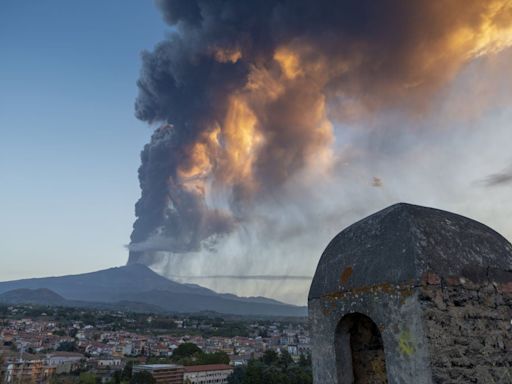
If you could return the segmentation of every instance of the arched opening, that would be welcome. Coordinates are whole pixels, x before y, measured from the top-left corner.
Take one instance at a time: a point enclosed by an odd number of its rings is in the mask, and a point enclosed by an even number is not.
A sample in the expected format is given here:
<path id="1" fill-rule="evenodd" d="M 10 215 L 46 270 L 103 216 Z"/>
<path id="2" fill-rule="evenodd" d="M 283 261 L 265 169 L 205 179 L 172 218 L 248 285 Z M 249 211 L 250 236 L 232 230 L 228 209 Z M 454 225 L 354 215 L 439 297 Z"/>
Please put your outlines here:
<path id="1" fill-rule="evenodd" d="M 359 313 L 353 313 L 342 318 L 336 330 L 335 346 L 338 381 L 339 384 L 383 384 L 388 382 L 387 378 L 384 349 L 381 333 L 376 324 L 368 317 Z"/>

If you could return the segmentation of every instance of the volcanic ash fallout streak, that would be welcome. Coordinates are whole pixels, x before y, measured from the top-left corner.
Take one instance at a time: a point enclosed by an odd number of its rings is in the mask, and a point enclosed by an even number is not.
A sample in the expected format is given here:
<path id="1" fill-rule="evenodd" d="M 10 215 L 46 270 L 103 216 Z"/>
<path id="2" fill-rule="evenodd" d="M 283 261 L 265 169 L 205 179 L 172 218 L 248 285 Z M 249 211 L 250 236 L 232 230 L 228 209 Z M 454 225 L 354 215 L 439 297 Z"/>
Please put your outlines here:
<path id="1" fill-rule="evenodd" d="M 431 98 L 440 88 L 450 82 L 463 66 L 475 58 L 499 52 L 512 44 L 512 1 L 453 0 L 437 1 L 307 1 L 169 0 L 157 2 L 166 20 L 173 29 L 168 39 L 158 44 L 152 52 L 144 52 L 136 109 L 137 118 L 159 126 L 142 152 L 139 176 L 142 195 L 136 206 L 136 220 L 131 238 L 129 262 L 152 264 L 154 252 L 186 253 L 215 248 L 218 241 L 250 221 L 255 209 L 276 198 L 291 180 L 311 175 L 320 179 L 328 178 L 340 154 L 335 148 L 334 126 L 361 119 L 389 107 L 412 113 L 428 109 Z"/>

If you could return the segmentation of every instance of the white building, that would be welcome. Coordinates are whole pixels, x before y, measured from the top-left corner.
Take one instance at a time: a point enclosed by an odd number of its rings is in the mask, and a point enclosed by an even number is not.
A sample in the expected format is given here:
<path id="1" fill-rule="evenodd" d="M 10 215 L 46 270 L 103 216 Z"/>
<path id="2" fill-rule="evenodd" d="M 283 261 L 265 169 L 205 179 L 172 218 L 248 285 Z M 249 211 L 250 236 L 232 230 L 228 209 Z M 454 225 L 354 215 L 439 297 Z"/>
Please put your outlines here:
<path id="1" fill-rule="evenodd" d="M 99 359 L 97 362 L 98 369 L 99 368 L 103 368 L 107 367 L 112 368 L 121 367 L 122 365 L 122 360 L 118 358 L 113 358 L 109 359 Z"/>
<path id="2" fill-rule="evenodd" d="M 45 360 L 48 365 L 55 366 L 62 364 L 69 363 L 80 363 L 81 360 L 85 358 L 81 353 L 67 352 L 56 352 L 47 355 Z"/>
<path id="3" fill-rule="evenodd" d="M 226 384 L 228 383 L 227 379 L 233 371 L 233 367 L 223 364 L 214 364 L 212 365 L 190 366 L 183 367 L 185 368 L 184 377 L 184 384 Z"/>

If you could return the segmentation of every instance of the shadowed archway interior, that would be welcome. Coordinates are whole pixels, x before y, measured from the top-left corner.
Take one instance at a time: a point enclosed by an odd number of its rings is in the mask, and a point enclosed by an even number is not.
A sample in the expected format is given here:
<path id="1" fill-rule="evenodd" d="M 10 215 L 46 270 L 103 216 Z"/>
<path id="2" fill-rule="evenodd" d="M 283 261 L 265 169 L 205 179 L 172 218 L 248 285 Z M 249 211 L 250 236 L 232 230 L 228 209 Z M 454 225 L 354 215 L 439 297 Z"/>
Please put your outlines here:
<path id="1" fill-rule="evenodd" d="M 338 381 L 339 384 L 383 384 L 388 382 L 387 378 L 384 348 L 381 334 L 376 324 L 368 317 L 359 313 L 353 313 L 343 317 L 338 325 L 336 330 L 335 343 Z"/>

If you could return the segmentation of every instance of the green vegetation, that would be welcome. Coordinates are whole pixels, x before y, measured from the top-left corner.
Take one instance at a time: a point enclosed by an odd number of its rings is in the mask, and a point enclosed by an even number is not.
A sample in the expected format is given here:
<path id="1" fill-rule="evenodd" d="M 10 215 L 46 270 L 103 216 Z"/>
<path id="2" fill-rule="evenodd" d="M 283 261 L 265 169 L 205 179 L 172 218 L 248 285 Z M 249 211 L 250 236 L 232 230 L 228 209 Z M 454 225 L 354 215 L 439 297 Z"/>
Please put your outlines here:
<path id="1" fill-rule="evenodd" d="M 0 383 L 3 383 L 4 381 L 4 374 L 3 369 L 4 365 L 3 356 L 0 355 Z"/>
<path id="2" fill-rule="evenodd" d="M 74 352 L 78 351 L 77 350 L 76 342 L 64 341 L 65 342 L 61 342 L 57 348 L 56 351 Z"/>
<path id="3" fill-rule="evenodd" d="M 70 375 L 66 374 L 59 374 L 52 376 L 49 380 L 49 384 L 79 384 L 79 376 Z"/>
<path id="4" fill-rule="evenodd" d="M 279 356 L 274 350 L 267 350 L 260 359 L 250 360 L 247 366 L 235 368 L 234 372 L 228 379 L 228 384 L 312 384 L 312 379 L 311 362 L 310 357 L 302 356 L 297 364 L 295 363 L 287 351 L 282 351 Z"/>
<path id="5" fill-rule="evenodd" d="M 134 362 L 132 361 L 128 361 L 122 371 L 119 370 L 114 372 L 113 376 L 112 377 L 111 384 L 127 384 L 131 382 L 132 378 L 132 371 Z"/>
<path id="6" fill-rule="evenodd" d="M 229 364 L 229 357 L 225 352 L 219 351 L 211 353 L 204 353 L 195 343 L 183 343 L 174 351 L 173 355 L 169 358 L 153 357 L 148 359 L 147 364 L 162 364 L 175 363 L 185 365 L 197 365 L 220 364 Z"/>
<path id="7" fill-rule="evenodd" d="M 81 372 L 79 378 L 79 384 L 96 384 L 96 377 L 93 373 L 85 372 Z"/>
<path id="8" fill-rule="evenodd" d="M 180 345 L 174 350 L 174 351 L 172 356 L 173 360 L 177 361 L 185 359 L 194 357 L 194 356 L 202 353 L 202 351 L 196 344 L 192 343 L 184 343 Z"/>
<path id="9" fill-rule="evenodd" d="M 229 356 L 224 352 L 220 351 L 212 353 L 205 353 L 196 345 L 192 343 L 183 343 L 175 350 L 171 358 L 173 362 L 185 365 L 196 365 L 219 364 L 229 364 Z"/>

